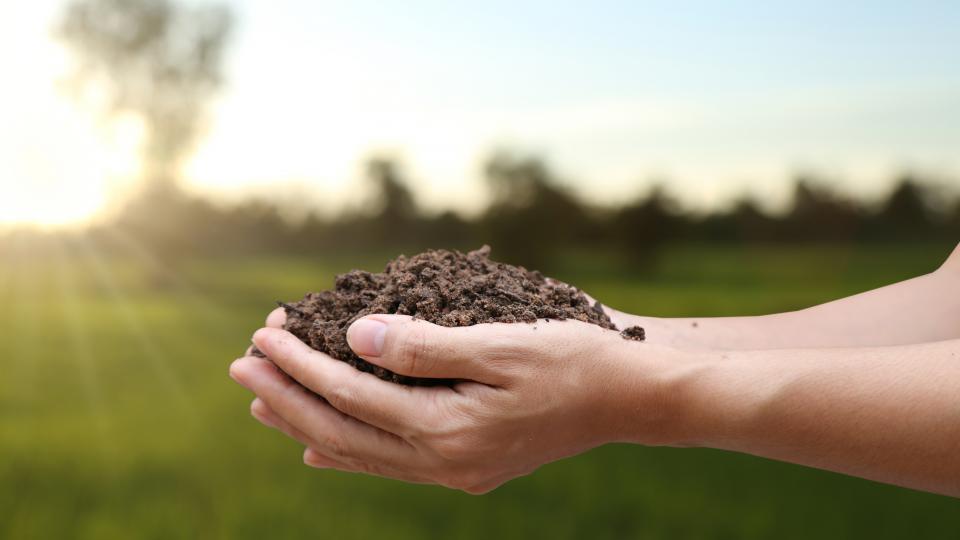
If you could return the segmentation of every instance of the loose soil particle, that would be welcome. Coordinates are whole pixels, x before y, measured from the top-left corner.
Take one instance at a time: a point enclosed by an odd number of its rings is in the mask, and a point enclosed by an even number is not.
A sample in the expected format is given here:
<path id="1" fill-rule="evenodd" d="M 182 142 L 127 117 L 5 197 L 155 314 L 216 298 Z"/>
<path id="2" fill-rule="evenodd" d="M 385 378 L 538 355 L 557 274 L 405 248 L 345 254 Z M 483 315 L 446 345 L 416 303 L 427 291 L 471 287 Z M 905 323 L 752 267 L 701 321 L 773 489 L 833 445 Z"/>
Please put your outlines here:
<path id="1" fill-rule="evenodd" d="M 523 322 L 532 323 L 539 319 L 578 320 L 612 330 L 617 330 L 599 302 L 592 304 L 582 292 L 573 286 L 545 277 L 540 272 L 489 260 L 489 246 L 466 253 L 444 250 L 432 250 L 409 257 L 401 256 L 389 262 L 382 274 L 356 270 L 336 276 L 334 290 L 308 293 L 299 303 L 282 304 L 287 314 L 285 328 L 313 348 L 385 380 L 408 385 L 451 384 L 450 380 L 414 378 L 397 374 L 367 362 L 353 353 L 346 341 L 346 330 L 357 319 L 370 314 L 406 314 L 441 326 L 454 327 L 494 322 L 516 323 Z M 639 327 L 630 327 L 620 334 L 626 339 L 643 341 L 645 332 Z"/>
<path id="2" fill-rule="evenodd" d="M 643 327 L 637 326 L 631 326 L 621 331 L 621 336 L 625 339 L 639 341 L 645 341 L 645 331 Z"/>

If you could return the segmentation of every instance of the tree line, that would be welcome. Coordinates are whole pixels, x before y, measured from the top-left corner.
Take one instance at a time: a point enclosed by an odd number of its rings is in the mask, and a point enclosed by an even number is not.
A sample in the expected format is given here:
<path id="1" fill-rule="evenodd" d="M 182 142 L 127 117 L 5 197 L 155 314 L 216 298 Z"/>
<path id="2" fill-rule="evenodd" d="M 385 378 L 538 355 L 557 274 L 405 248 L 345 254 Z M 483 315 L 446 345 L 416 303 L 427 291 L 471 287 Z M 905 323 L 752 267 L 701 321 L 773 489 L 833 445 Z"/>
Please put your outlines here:
<path id="1" fill-rule="evenodd" d="M 659 185 L 618 207 L 600 207 L 587 204 L 562 183 L 546 163 L 535 158 L 498 155 L 489 160 L 484 171 L 490 202 L 476 217 L 467 218 L 449 210 L 436 215 L 424 211 L 395 161 L 372 159 L 362 180 L 375 195 L 365 211 L 350 211 L 331 217 L 315 211 L 298 220 L 288 219 L 281 204 L 257 198 L 229 208 L 187 193 L 173 184 L 149 184 L 112 219 L 90 230 L 91 235 L 110 236 L 120 231 L 157 253 L 172 257 L 206 254 L 305 253 L 330 251 L 410 251 L 436 247 L 464 249 L 490 243 L 500 259 L 542 265 L 562 250 L 576 248 L 614 250 L 642 265 L 653 260 L 657 251 L 668 243 L 836 243 L 875 242 L 955 242 L 960 240 L 960 197 L 931 182 L 907 174 L 899 178 L 887 196 L 871 204 L 842 195 L 813 178 L 797 178 L 788 208 L 776 213 L 765 212 L 754 198 L 744 197 L 727 209 L 704 213 L 690 212 L 670 193 L 669 186 Z"/>
<path id="2" fill-rule="evenodd" d="M 639 266 L 651 264 L 661 247 L 673 242 L 752 243 L 923 241 L 955 243 L 960 235 L 960 205 L 955 193 L 945 193 L 918 176 L 904 175 L 885 199 L 873 204 L 840 195 L 815 179 L 797 178 L 789 208 L 775 215 L 764 211 L 755 199 L 743 198 L 730 208 L 704 214 L 688 211 L 672 196 L 668 185 L 661 185 L 617 207 L 595 207 L 580 200 L 542 160 L 509 154 L 494 155 L 484 169 L 491 202 L 478 216 L 469 219 L 452 212 L 424 213 L 395 161 L 371 159 L 365 181 L 377 196 L 371 211 L 328 216 L 313 212 L 301 220 L 291 221 L 281 204 L 256 199 L 228 209 L 178 189 L 181 166 L 202 138 L 210 105 L 225 83 L 224 64 L 234 19 L 227 5 L 199 6 L 174 0 L 70 0 L 54 32 L 76 59 L 76 73 L 68 80 L 80 102 L 97 110 L 106 122 L 128 113 L 143 120 L 145 136 L 141 150 L 142 189 L 115 218 L 85 232 L 106 245 L 132 242 L 169 260 L 203 254 L 306 253 L 339 250 L 415 251 L 429 247 L 471 248 L 488 242 L 501 260 L 543 266 L 562 251 L 577 248 L 602 249 L 619 253 Z M 83 99 L 93 87 L 104 98 L 92 105 Z"/>

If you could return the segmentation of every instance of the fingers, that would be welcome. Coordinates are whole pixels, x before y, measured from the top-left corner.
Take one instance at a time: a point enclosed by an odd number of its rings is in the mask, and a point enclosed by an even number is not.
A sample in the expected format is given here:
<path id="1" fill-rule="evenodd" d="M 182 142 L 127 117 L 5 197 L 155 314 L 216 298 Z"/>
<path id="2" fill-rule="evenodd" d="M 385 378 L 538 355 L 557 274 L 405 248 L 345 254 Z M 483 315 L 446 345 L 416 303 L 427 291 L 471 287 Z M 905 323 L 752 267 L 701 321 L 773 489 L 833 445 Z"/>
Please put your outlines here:
<path id="1" fill-rule="evenodd" d="M 286 314 L 284 308 L 276 308 L 266 317 L 266 326 L 273 328 L 282 328 L 286 321 Z M 255 348 L 252 344 L 245 351 L 244 356 L 251 356 Z"/>
<path id="2" fill-rule="evenodd" d="M 261 398 L 255 398 L 251 404 L 250 409 L 252 416 L 266 426 L 278 430 L 307 447 L 318 446 L 317 442 L 312 440 L 309 436 L 291 425 L 271 410 Z M 358 472 L 358 468 L 347 463 L 327 456 L 315 450 L 311 450 L 311 460 L 305 463 L 316 468 L 331 468 L 351 472 Z"/>
<path id="3" fill-rule="evenodd" d="M 277 308 L 268 314 L 266 325 L 271 328 L 283 328 L 283 326 L 287 321 L 287 312 L 282 308 Z M 245 356 L 249 356 L 253 354 L 254 347 L 251 344 L 243 354 Z"/>
<path id="4" fill-rule="evenodd" d="M 335 408 L 345 414 L 405 438 L 415 435 L 431 422 L 435 404 L 441 399 L 453 399 L 457 394 L 450 389 L 443 387 L 412 388 L 381 380 L 371 374 L 360 372 L 348 364 L 312 349 L 288 332 L 275 329 L 261 329 L 254 336 L 255 343 L 282 370 L 306 387 L 323 397 Z"/>
<path id="5" fill-rule="evenodd" d="M 518 342 L 510 339 L 515 329 L 505 330 L 497 325 L 489 325 L 449 328 L 399 315 L 371 315 L 358 320 L 347 329 L 347 341 L 356 354 L 369 361 L 396 373 L 414 377 L 464 379 L 493 384 L 498 384 L 503 377 L 492 360 L 491 353 L 502 353 Z"/>
<path id="6" fill-rule="evenodd" d="M 316 445 L 316 442 L 307 435 L 298 429 L 293 427 L 269 408 L 264 401 L 259 398 L 255 398 L 251 404 L 250 409 L 251 415 L 266 426 L 281 431 L 289 437 L 297 441 L 306 446 Z"/>
<path id="7" fill-rule="evenodd" d="M 273 328 L 282 328 L 286 321 L 286 311 L 282 308 L 278 307 L 271 312 L 266 319 L 266 326 Z"/>
<path id="8" fill-rule="evenodd" d="M 348 465 L 333 460 L 313 448 L 308 447 L 304 451 L 303 456 L 303 460 L 306 465 L 316 468 L 331 468 L 347 472 L 356 472 L 374 475 L 408 482 L 421 484 L 426 483 L 433 483 L 424 477 L 404 471 L 388 468 L 382 468 L 368 464 Z"/>
<path id="9" fill-rule="evenodd" d="M 357 472 L 357 470 L 347 465 L 327 457 L 309 447 L 304 449 L 303 458 L 304 464 L 314 468 L 323 469 L 334 469 L 346 472 Z"/>
<path id="10" fill-rule="evenodd" d="M 231 376 L 238 382 L 252 391 L 275 413 L 293 428 L 301 432 L 330 458 L 351 462 L 355 460 L 386 465 L 417 462 L 418 455 L 411 446 L 397 437 L 341 413 L 288 377 L 269 361 L 252 357 L 244 357 L 231 364 Z"/>
<path id="11" fill-rule="evenodd" d="M 424 482 L 423 478 L 417 475 L 385 467 L 379 468 L 369 464 L 353 463 L 326 455 L 320 450 L 313 449 L 320 448 L 319 444 L 303 432 L 289 424 L 281 417 L 272 411 L 262 399 L 256 398 L 251 404 L 251 414 L 259 421 L 265 425 L 280 431 L 307 447 L 304 452 L 303 458 L 306 465 L 316 468 L 327 469 L 334 469 L 346 472 L 355 472 L 369 473 L 376 469 L 383 473 L 379 475 L 414 482 Z"/>

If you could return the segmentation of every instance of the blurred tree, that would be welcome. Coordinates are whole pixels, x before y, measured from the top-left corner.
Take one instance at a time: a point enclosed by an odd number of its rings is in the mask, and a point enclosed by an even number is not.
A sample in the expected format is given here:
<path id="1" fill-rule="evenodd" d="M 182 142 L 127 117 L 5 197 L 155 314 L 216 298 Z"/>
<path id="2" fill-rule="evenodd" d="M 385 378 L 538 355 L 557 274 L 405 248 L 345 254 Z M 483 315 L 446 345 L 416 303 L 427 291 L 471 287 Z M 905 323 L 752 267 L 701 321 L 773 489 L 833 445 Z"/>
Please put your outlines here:
<path id="1" fill-rule="evenodd" d="M 852 201 L 840 196 L 812 178 L 801 176 L 795 181 L 792 206 L 783 219 L 781 238 L 785 240 L 806 241 L 830 241 L 851 240 L 858 232 L 863 220 L 863 211 Z"/>
<path id="2" fill-rule="evenodd" d="M 568 190 L 558 184 L 553 174 L 540 159 L 525 157 L 518 157 L 504 153 L 497 153 L 488 160 L 485 169 L 487 182 L 491 192 L 491 203 L 481 220 L 482 236 L 493 248 L 495 257 L 511 262 L 545 269 L 559 249 L 584 242 L 596 229 L 596 224 L 579 199 Z"/>
<path id="3" fill-rule="evenodd" d="M 206 252 L 222 250 L 238 241 L 254 243 L 257 236 L 245 235 L 232 217 L 205 201 L 182 192 L 177 183 L 181 165 L 193 150 L 202 132 L 211 99 L 223 85 L 222 63 L 232 23 L 231 12 L 224 6 L 188 7 L 169 0 L 73 0 L 67 7 L 56 30 L 59 37 L 73 51 L 77 67 L 68 82 L 78 100 L 91 104 L 109 121 L 124 115 L 132 115 L 140 121 L 143 129 L 140 157 L 142 187 L 121 210 L 114 223 L 115 227 L 166 259 L 200 250 Z M 263 226 L 276 224 L 248 208 L 243 211 L 248 228 L 262 234 L 271 233 Z"/>
<path id="4" fill-rule="evenodd" d="M 75 0 L 69 3 L 56 33 L 72 50 L 77 60 L 77 68 L 70 82 L 78 97 L 94 95 L 108 118 L 127 113 L 139 118 L 145 128 L 142 152 L 142 174 L 148 182 L 169 184 L 175 181 L 182 161 L 193 149 L 201 132 L 211 99 L 223 84 L 222 62 L 232 23 L 231 13 L 225 6 L 187 7 L 168 0 Z"/>
<path id="5" fill-rule="evenodd" d="M 725 210 L 718 210 L 698 216 L 686 216 L 689 221 L 686 234 L 683 239 L 698 242 L 716 243 L 720 242 L 725 243 L 765 242 L 777 239 L 779 222 L 772 216 L 763 211 L 756 199 L 749 195 L 742 195 L 735 200 L 730 208 Z"/>
<path id="6" fill-rule="evenodd" d="M 950 242 L 960 242 L 960 197 L 954 199 L 952 207 L 947 213 L 944 225 L 946 239 Z"/>
<path id="7" fill-rule="evenodd" d="M 642 194 L 633 201 L 620 208 L 616 213 L 612 224 L 613 228 L 612 234 L 628 259 L 639 269 L 648 270 L 652 268 L 661 247 L 665 242 L 673 240 L 684 234 L 686 222 L 677 202 L 667 191 L 663 184 L 656 183 L 646 194 Z"/>
<path id="8" fill-rule="evenodd" d="M 384 158 L 372 158 L 367 164 L 367 179 L 374 190 L 374 205 L 375 213 L 381 219 L 387 222 L 402 223 L 414 220 L 418 214 L 418 208 L 412 192 L 400 173 L 399 167 L 394 161 Z"/>
<path id="9" fill-rule="evenodd" d="M 366 180 L 373 192 L 372 214 L 366 219 L 354 224 L 351 236 L 358 242 L 380 246 L 397 245 L 409 247 L 413 244 L 418 244 L 418 234 L 421 224 L 419 210 L 414 196 L 401 172 L 399 165 L 394 160 L 384 157 L 373 157 L 366 164 Z"/>
<path id="10" fill-rule="evenodd" d="M 477 227 L 475 222 L 466 221 L 463 217 L 452 211 L 445 211 L 435 217 L 427 219 L 426 225 L 428 233 L 424 238 L 428 243 L 428 247 L 439 247 L 466 250 L 479 248 L 481 243 L 477 238 Z"/>
<path id="11" fill-rule="evenodd" d="M 911 175 L 903 175 L 897 181 L 889 195 L 869 221 L 869 232 L 871 237 L 881 240 L 898 239 L 930 240 L 937 235 L 940 223 L 932 207 L 930 199 L 933 195 L 930 187 Z"/>

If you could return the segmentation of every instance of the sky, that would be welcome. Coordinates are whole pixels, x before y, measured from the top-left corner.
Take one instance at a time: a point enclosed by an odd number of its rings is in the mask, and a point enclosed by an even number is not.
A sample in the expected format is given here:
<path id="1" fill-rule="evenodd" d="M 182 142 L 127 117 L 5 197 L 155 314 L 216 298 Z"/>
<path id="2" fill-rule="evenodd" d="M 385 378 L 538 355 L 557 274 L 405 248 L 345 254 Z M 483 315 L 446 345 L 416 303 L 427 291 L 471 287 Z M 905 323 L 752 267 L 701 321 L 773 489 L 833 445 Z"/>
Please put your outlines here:
<path id="1" fill-rule="evenodd" d="M 797 172 L 821 175 L 839 190 L 867 198 L 881 196 L 896 173 L 907 170 L 960 180 L 960 2 L 746 2 L 484 1 L 235 1 L 229 2 L 238 22 L 228 54 L 228 85 L 213 103 L 207 133 L 182 171 L 187 188 L 228 201 L 255 194 L 286 201 L 312 200 L 329 212 L 357 202 L 363 161 L 375 154 L 400 158 L 420 200 L 430 209 L 478 210 L 486 202 L 481 163 L 498 148 L 544 157 L 565 183 L 592 202 L 613 205 L 662 181 L 691 208 L 719 208 L 749 191 L 773 208 L 784 202 Z M 0 222 L 77 223 L 116 203 L 136 183 L 139 125 L 135 117 L 107 123 L 75 103 L 58 83 L 71 67 L 71 57 L 50 32 L 63 2 L 38 0 L 14 3 L 12 16 L 0 18 L 0 65 L 6 66 L 0 97 Z"/>

